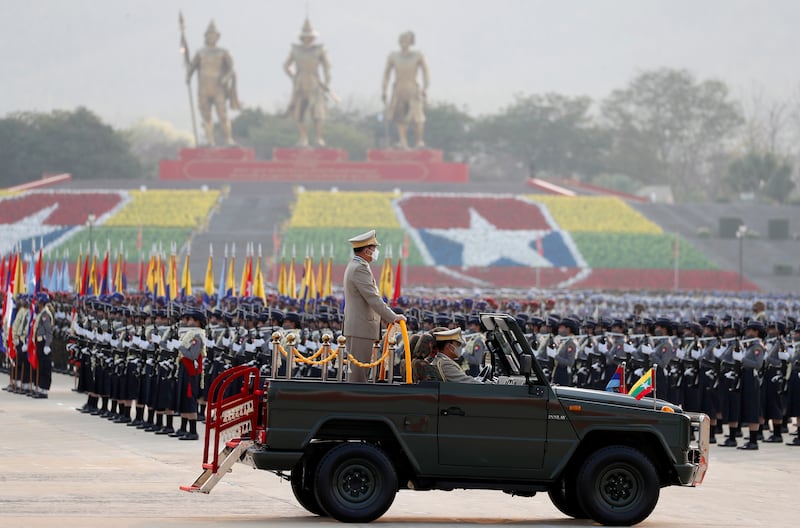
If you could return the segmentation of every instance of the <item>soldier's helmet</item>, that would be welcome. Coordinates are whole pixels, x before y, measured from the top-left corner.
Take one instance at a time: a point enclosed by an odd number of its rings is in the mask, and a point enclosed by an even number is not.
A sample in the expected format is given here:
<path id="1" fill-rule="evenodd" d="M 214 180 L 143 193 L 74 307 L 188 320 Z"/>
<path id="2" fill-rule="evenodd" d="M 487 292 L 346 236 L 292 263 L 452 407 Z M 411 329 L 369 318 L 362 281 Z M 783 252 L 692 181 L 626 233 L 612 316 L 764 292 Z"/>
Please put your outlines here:
<path id="1" fill-rule="evenodd" d="M 49 293 L 45 292 L 40 292 L 36 294 L 36 302 L 38 303 L 45 304 L 49 302 L 50 302 L 50 297 Z"/>

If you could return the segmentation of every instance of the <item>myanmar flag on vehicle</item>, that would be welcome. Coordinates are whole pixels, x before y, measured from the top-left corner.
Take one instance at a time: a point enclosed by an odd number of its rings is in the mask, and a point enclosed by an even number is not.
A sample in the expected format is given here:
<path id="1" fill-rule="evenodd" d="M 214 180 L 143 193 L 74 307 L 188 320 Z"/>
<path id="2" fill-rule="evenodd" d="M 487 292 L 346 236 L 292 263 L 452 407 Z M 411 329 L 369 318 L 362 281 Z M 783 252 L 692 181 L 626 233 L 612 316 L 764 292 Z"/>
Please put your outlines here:
<path id="1" fill-rule="evenodd" d="M 635 397 L 637 400 L 641 400 L 645 396 L 653 392 L 655 388 L 654 369 L 651 368 L 644 374 L 640 378 L 629 390 L 628 394 Z"/>

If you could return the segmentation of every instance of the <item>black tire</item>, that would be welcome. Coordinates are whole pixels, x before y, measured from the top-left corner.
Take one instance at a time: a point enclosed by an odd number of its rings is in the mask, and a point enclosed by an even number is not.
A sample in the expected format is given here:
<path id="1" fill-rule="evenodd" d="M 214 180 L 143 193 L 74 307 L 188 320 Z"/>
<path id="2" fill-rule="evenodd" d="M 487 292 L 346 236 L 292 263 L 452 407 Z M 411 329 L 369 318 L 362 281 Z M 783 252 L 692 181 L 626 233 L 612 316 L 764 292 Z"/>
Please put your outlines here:
<path id="1" fill-rule="evenodd" d="M 299 504 L 305 509 L 312 514 L 325 517 L 327 514 L 319 504 L 313 486 L 313 482 L 314 468 L 309 468 L 308 474 L 312 476 L 304 481 L 303 474 L 305 464 L 310 462 L 303 457 L 293 468 L 290 477 L 291 487 L 294 495 Z"/>
<path id="2" fill-rule="evenodd" d="M 586 519 L 588 516 L 580 505 L 578 499 L 576 486 L 574 478 L 567 477 L 563 477 L 548 490 L 548 494 L 554 506 L 564 514 L 575 519 Z"/>
<path id="3" fill-rule="evenodd" d="M 382 450 L 370 444 L 356 443 L 345 443 L 329 451 L 320 461 L 314 481 L 314 487 L 319 505 L 333 518 L 342 522 L 371 522 L 385 513 L 392 504 L 397 492 L 397 475 L 392 463 Z"/>
<path id="4" fill-rule="evenodd" d="M 656 471 L 650 460 L 638 450 L 625 446 L 611 446 L 599 450 L 588 457 L 577 474 L 576 489 L 580 506 L 593 520 L 604 525 L 634 525 L 646 519 L 656 506 L 660 492 L 659 479 Z"/>

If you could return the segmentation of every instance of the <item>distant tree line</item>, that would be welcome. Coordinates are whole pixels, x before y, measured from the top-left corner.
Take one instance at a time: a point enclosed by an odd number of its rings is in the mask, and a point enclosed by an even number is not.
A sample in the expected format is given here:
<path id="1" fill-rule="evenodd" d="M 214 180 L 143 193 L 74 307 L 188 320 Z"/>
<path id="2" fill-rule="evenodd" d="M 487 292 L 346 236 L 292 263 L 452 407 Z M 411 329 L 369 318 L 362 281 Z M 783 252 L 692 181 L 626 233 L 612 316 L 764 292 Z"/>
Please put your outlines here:
<path id="1" fill-rule="evenodd" d="M 800 131 L 800 101 L 767 105 L 756 99 L 749 106 L 733 98 L 726 84 L 717 80 L 700 80 L 686 70 L 660 69 L 640 73 L 626 86 L 600 101 L 551 93 L 515 95 L 513 102 L 495 114 L 476 117 L 450 103 L 432 102 L 427 106 L 425 140 L 429 147 L 443 150 L 448 160 L 469 163 L 473 181 L 519 181 L 527 177 L 568 178 L 630 192 L 652 185 L 669 186 L 677 201 L 731 200 L 745 193 L 763 201 L 786 202 L 795 188 L 793 160 L 799 155 L 791 135 Z M 0 118 L 0 184 L 4 187 L 31 180 L 45 172 L 70 172 L 76 179 L 99 179 L 156 177 L 158 159 L 174 157 L 180 147 L 189 145 L 192 139 L 159 122 L 143 122 L 129 130 L 115 131 L 84 107 L 71 112 L 58 111 L 47 114 L 19 113 Z M 327 144 L 348 150 L 351 160 L 363 159 L 367 149 L 386 147 L 394 142 L 393 129 L 378 113 L 338 106 L 333 108 L 326 129 Z M 269 159 L 274 147 L 291 146 L 297 141 L 294 123 L 284 115 L 249 107 L 238 114 L 233 121 L 234 138 L 240 145 L 254 148 L 262 159 Z"/>

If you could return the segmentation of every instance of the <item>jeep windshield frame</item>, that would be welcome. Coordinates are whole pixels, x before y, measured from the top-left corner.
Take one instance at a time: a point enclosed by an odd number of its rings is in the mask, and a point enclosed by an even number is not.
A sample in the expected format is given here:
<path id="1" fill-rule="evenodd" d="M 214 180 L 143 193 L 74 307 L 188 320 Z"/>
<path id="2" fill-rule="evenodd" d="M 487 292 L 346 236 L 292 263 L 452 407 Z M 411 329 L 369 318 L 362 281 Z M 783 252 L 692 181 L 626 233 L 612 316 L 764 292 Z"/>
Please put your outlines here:
<path id="1" fill-rule="evenodd" d="M 527 340 L 515 319 L 508 314 L 490 313 L 480 313 L 481 328 L 485 333 L 487 345 L 491 353 L 493 370 L 496 374 L 512 376 L 523 376 L 520 356 L 525 355 L 533 357 L 533 353 Z M 546 385 L 545 379 L 536 361 L 531 361 L 532 366 L 529 383 L 540 385 Z"/>

